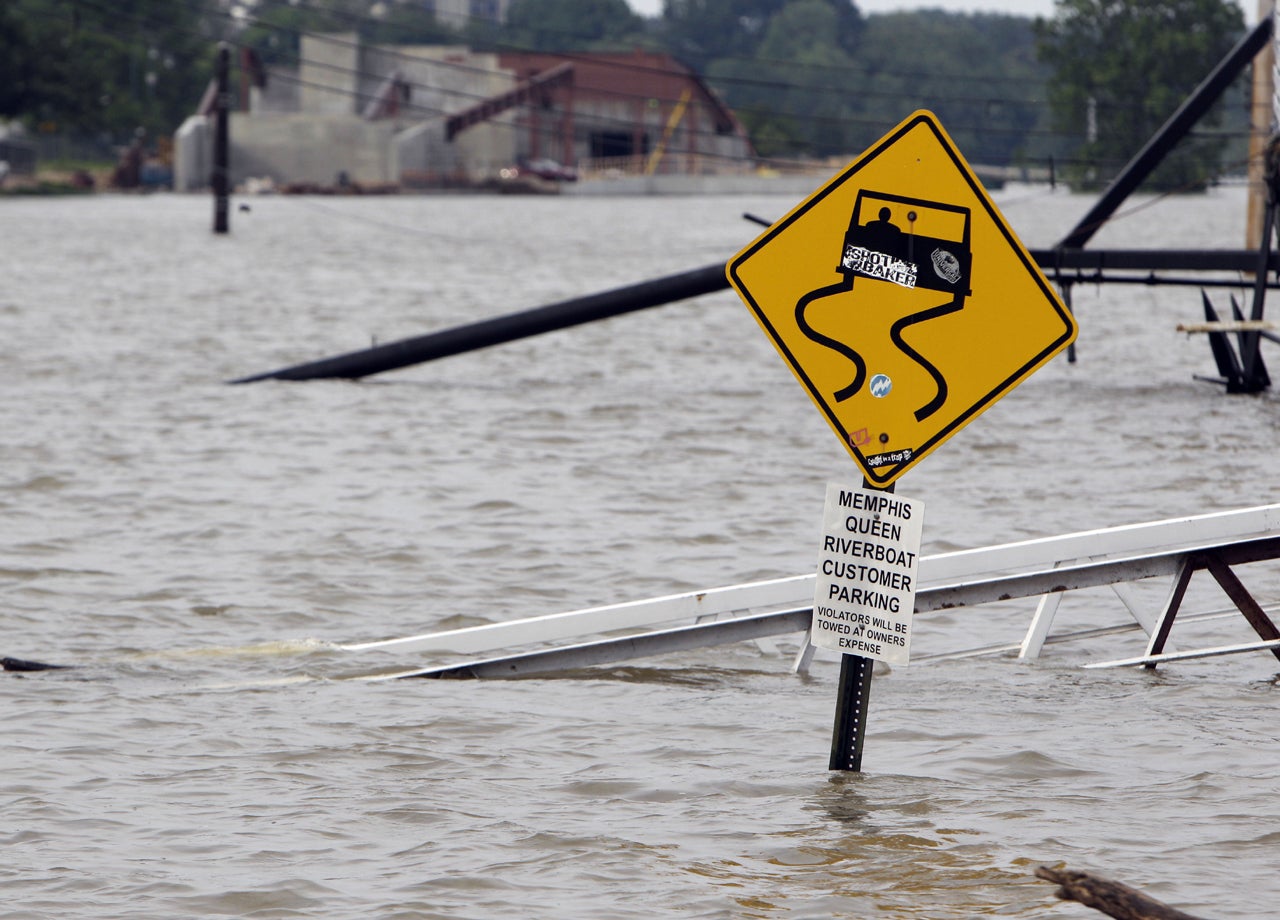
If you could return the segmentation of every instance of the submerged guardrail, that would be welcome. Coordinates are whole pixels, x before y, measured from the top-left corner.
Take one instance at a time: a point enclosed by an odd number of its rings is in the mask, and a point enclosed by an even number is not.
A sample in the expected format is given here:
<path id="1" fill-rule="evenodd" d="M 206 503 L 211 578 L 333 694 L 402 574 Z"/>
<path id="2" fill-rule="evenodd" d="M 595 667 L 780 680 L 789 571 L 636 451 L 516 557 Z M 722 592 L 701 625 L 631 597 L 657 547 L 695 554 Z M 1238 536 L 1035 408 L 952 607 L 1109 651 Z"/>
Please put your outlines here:
<path id="1" fill-rule="evenodd" d="M 1146 611 L 1118 590 L 1127 612 L 1149 637 L 1144 655 L 1089 666 L 1145 665 L 1152 668 L 1161 662 L 1266 649 L 1280 658 L 1280 632 L 1231 570 L 1233 566 L 1280 558 L 1280 504 L 1110 528 L 922 557 L 915 614 L 1038 596 L 1042 598 L 1020 644 L 975 650 L 979 654 L 1017 649 L 1020 658 L 1038 658 L 1049 637 L 1063 593 L 1172 575 L 1173 587 L 1160 611 Z M 526 677 L 772 636 L 806 632 L 810 626 L 815 575 L 799 575 L 440 632 L 340 646 L 340 651 L 472 654 L 507 649 L 505 654 L 366 676 L 369 681 L 424 677 L 505 678 Z M 1176 652 L 1165 651 L 1191 575 L 1208 570 L 1259 636 L 1260 642 Z M 806 636 L 793 668 L 807 671 L 814 651 Z M 548 648 L 546 644 L 591 636 L 600 637 Z M 976 652 L 965 649 L 942 657 L 959 657 Z M 627 630 L 627 635 L 601 635 Z"/>

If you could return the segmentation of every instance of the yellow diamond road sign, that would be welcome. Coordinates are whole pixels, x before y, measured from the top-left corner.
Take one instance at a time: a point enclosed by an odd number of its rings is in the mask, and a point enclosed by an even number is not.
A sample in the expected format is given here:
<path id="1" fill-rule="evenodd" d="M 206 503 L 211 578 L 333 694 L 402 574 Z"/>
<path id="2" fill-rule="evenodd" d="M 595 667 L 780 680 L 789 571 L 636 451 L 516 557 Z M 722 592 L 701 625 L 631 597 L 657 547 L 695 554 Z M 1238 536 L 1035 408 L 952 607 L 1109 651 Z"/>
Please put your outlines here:
<path id="1" fill-rule="evenodd" d="M 727 264 L 727 276 L 858 463 L 870 484 L 886 486 L 1072 342 L 1078 332 L 1073 318 L 1000 214 L 933 114 L 919 110 L 787 214 Z"/>

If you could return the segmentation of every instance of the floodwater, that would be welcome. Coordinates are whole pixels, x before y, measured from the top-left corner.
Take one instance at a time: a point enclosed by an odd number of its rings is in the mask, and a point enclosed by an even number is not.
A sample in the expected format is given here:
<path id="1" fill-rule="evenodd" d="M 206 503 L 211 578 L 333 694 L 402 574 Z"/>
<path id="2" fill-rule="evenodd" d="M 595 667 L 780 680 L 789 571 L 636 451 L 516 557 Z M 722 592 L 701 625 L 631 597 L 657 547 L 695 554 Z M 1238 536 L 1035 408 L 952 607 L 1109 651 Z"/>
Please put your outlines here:
<path id="1" fill-rule="evenodd" d="M 849 918 L 1098 917 L 1032 876 L 1036 865 L 1063 865 L 1120 879 L 1191 913 L 1225 920 L 1266 916 L 1279 891 L 1278 662 L 1267 652 L 1171 664 L 1156 670 L 1081 670 L 1083 663 L 1141 653 L 1140 632 L 1054 643 L 1034 662 L 1006 656 L 914 663 L 875 677 L 863 774 L 827 772 L 838 662 L 820 656 L 808 678 L 790 673 L 791 641 L 774 654 L 747 642 L 526 682 L 353 681 L 350 677 L 424 664 L 424 658 L 336 651 L 332 646 L 812 571 L 826 481 L 859 481 L 851 462 L 735 294 L 725 292 L 355 382 L 225 384 L 226 380 L 729 259 L 760 231 L 743 213 L 776 219 L 796 201 L 783 196 L 630 199 L 462 197 L 236 199 L 230 235 L 215 238 L 205 196 L 0 200 L 0 654 L 79 666 L 72 670 L 0 675 L 1 918 Z M 1207 341 L 1174 330 L 1203 316 L 1197 287 L 1077 286 L 1078 362 L 1058 358 L 902 478 L 897 491 L 924 502 L 926 553 L 1280 501 L 1280 398 L 1230 396 L 1192 376 L 1214 372 Z M 1132 202 L 1095 246 L 1241 246 L 1244 190 L 1224 187 L 1205 196 Z M 916 618 L 913 654 L 1018 641 L 1035 606 L 1033 599 Z M 1051 245 L 1091 203 L 1059 189 L 1020 187 L 996 195 L 1007 220 L 1028 246 Z M 1058 634 L 1130 621 L 1112 593 L 1101 589 L 1067 597 L 1057 617 Z M 1179 648 L 1249 640 L 1242 617 L 1175 626 Z M 1240 575 L 1270 610 L 1280 595 L 1279 572 L 1260 563 Z M 1199 575 L 1187 607 L 1221 611 L 1226 597 Z M 1157 607 L 1168 586 L 1154 579 L 1138 595 Z"/>

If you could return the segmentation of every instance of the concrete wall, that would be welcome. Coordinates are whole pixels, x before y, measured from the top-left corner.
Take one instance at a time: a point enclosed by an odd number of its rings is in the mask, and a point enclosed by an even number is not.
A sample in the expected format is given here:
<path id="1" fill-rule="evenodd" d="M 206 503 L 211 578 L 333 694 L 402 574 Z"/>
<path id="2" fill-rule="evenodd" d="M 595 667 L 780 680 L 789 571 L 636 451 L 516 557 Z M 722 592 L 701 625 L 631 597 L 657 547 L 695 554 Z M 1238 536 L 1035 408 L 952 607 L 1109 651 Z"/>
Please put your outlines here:
<path id="1" fill-rule="evenodd" d="M 250 111 L 260 114 L 271 113 L 289 113 L 301 111 L 300 88 L 297 80 L 288 78 L 287 71 L 279 70 L 269 70 L 266 86 L 261 88 L 254 86 L 250 88 L 249 105 Z"/>
<path id="2" fill-rule="evenodd" d="M 386 122 L 368 122 L 353 116 L 318 116 L 310 114 L 249 115 L 234 113 L 231 119 L 231 169 L 233 185 L 250 178 L 272 178 L 276 183 L 309 182 L 333 186 L 342 172 L 352 181 L 365 185 L 399 181 L 392 169 L 392 149 L 395 126 Z"/>
<path id="3" fill-rule="evenodd" d="M 210 119 L 199 115 L 188 117 L 175 134 L 173 156 L 173 191 L 182 192 L 200 191 L 209 187 L 211 178 L 213 133 Z"/>
<path id="4" fill-rule="evenodd" d="M 351 181 L 363 184 L 393 183 L 399 179 L 394 148 L 395 126 L 389 123 L 366 122 L 355 117 L 282 114 L 252 116 L 232 112 L 229 123 L 230 180 L 234 188 L 251 178 L 271 178 L 275 183 L 308 182 L 329 186 L 337 184 L 341 172 Z M 213 127 L 211 120 L 194 115 L 181 126 L 175 140 L 174 191 L 196 191 L 208 188 L 212 164 Z"/>
<path id="5" fill-rule="evenodd" d="M 371 46 L 364 49 L 362 73 L 382 75 L 397 71 L 410 86 L 410 97 L 396 121 L 407 133 L 406 142 L 417 150 L 400 164 L 402 170 L 437 172 L 455 169 L 458 162 L 466 163 L 471 179 L 484 178 L 515 162 L 518 132 L 515 126 L 516 112 L 508 112 L 464 131 L 445 151 L 435 142 L 432 125 L 449 114 L 460 112 L 488 98 L 510 90 L 515 84 L 515 75 L 501 68 L 497 55 L 454 46 L 397 46 L 393 48 Z M 374 79 L 365 77 L 361 91 L 366 96 L 377 91 Z M 423 147 L 417 143 L 425 135 L 432 135 L 431 145 Z M 435 159 L 427 164 L 421 160 L 430 150 Z M 442 132 L 438 143 L 444 144 Z"/>
<path id="6" fill-rule="evenodd" d="M 357 33 L 338 33 L 330 35 L 305 35 L 302 41 L 299 74 L 299 100 L 301 111 L 318 115 L 355 115 L 360 109 L 359 101 L 355 96 L 360 65 L 360 52 L 359 39 Z"/>
<path id="7" fill-rule="evenodd" d="M 301 182 L 336 186 L 341 175 L 358 184 L 484 182 L 525 156 L 581 161 L 591 156 L 594 133 L 644 133 L 649 153 L 657 147 L 678 98 L 698 88 L 683 69 L 664 58 L 655 62 L 637 56 L 647 83 L 613 61 L 576 60 L 572 154 L 564 150 L 563 92 L 552 92 L 553 106 L 533 112 L 527 105 L 506 111 L 445 141 L 445 118 L 515 88 L 518 78 L 561 62 L 553 55 L 501 56 L 454 46 L 360 47 L 354 34 L 302 37 L 302 69 L 295 77 L 279 72 L 268 77 L 267 91 L 250 95 L 255 111 L 231 115 L 231 180 L 237 185 L 250 178 L 268 178 L 278 184 Z M 749 152 L 746 139 L 733 133 L 716 134 L 715 109 L 696 91 L 666 147 L 657 172 L 720 172 L 725 162 L 742 161 Z M 208 186 L 211 163 L 211 127 L 201 120 L 185 125 L 179 136 L 174 188 L 187 191 Z M 391 74 L 397 74 L 410 90 L 392 118 L 366 122 L 359 114 Z M 641 93 L 647 86 L 666 105 L 649 105 Z M 299 109 L 291 113 L 277 110 L 288 105 L 294 87 Z"/>
<path id="8" fill-rule="evenodd" d="M 411 127 L 398 134 L 394 142 L 395 160 L 394 167 L 400 179 L 408 185 L 427 185 L 464 178 L 463 163 L 455 146 L 445 141 L 445 125 L 443 117 Z"/>

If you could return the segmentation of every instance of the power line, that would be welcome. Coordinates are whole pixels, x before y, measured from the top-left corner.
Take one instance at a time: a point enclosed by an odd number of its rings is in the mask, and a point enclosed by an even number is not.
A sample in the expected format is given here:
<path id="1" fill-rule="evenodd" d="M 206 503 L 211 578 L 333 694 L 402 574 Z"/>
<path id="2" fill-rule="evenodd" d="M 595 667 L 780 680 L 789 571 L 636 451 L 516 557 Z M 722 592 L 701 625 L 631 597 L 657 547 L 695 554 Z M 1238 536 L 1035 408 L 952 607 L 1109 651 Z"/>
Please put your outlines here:
<path id="1" fill-rule="evenodd" d="M 726 58 L 755 66 L 767 64 L 827 73 L 845 80 L 857 76 L 890 75 L 918 82 L 935 81 L 950 83 L 962 79 L 972 80 L 981 78 L 923 70 L 898 71 L 827 65 L 799 65 L 795 63 L 768 59 L 750 60 Z M 799 91 L 811 94 L 847 95 L 851 84 L 839 86 L 718 75 L 701 79 L 717 85 L 753 87 L 781 92 Z M 566 60 L 590 61 L 598 65 L 646 75 L 669 75 L 669 71 L 622 57 L 607 62 L 584 52 L 539 52 L 506 42 L 495 42 L 494 46 L 501 51 L 528 53 L 545 53 Z M 351 42 L 305 30 L 296 30 L 251 16 L 239 18 L 219 7 L 204 5 L 202 11 L 238 25 L 245 23 L 279 33 L 295 34 L 301 37 L 322 37 L 334 44 L 362 47 L 359 41 Z M 934 92 L 930 98 L 933 103 L 990 104 L 1043 107 L 1047 104 L 1043 99 L 939 94 Z M 361 25 L 382 25 L 380 20 L 343 11 L 318 8 L 303 1 L 291 7 Z M 501 71 L 462 62 L 433 62 L 439 66 L 483 76 L 506 75 Z M 919 95 L 871 87 L 859 89 L 859 94 L 891 100 L 919 100 Z M 421 63 L 422 58 L 395 50 L 395 46 L 379 45 L 382 52 L 390 57 Z M 110 11 L 110 7 L 93 0 L 79 0 L 104 12 Z M 648 96 L 614 91 L 616 97 L 642 99 Z M 348 74 L 376 79 L 378 75 L 347 69 Z M 136 22 L 150 20 L 135 15 L 129 18 Z M 333 65 L 319 65 L 338 69 Z"/>
<path id="2" fill-rule="evenodd" d="M 892 126 L 887 119 L 853 113 L 837 115 L 820 115 L 773 106 L 739 105 L 734 110 L 747 118 L 801 120 L 826 128 L 859 130 Z M 847 94 L 847 88 L 759 78 L 716 77 L 710 82 L 783 94 L 797 92 L 828 95 Z M 1014 99 L 986 96 L 932 94 L 927 101 L 932 106 L 1008 105 L 1040 113 L 1048 104 L 1040 99 Z M 994 128 L 987 123 L 950 123 L 952 131 L 982 131 L 985 135 L 1037 139 L 1079 140 L 1080 133 L 1038 129 Z M 296 34 L 300 37 L 319 37 L 314 33 L 278 25 L 251 16 L 239 18 L 219 6 L 195 4 L 197 12 L 242 26 L 248 24 L 276 33 Z M 466 63 L 424 59 L 384 45 L 378 46 L 384 55 L 479 76 L 511 76 L 507 72 Z M 591 60 L 594 64 L 633 71 L 671 75 L 668 71 L 621 57 L 607 61 L 578 51 L 552 55 L 564 60 Z M 915 93 L 870 87 L 859 90 L 860 96 L 915 105 L 924 101 Z M 300 54 L 294 56 L 300 65 L 331 70 L 360 80 L 377 81 L 383 75 L 323 62 L 304 60 Z M 135 23 L 155 25 L 160 21 L 147 15 L 122 14 L 100 0 L 79 0 L 80 4 L 113 16 L 116 23 L 123 18 Z M 320 10 L 303 2 L 299 5 L 309 12 L 364 25 L 380 23 L 372 18 L 337 10 Z M 922 71 L 896 71 L 878 70 L 874 73 L 913 79 L 917 82 L 952 79 L 952 75 Z M 836 77 L 871 74 L 871 69 L 823 65 L 805 68 L 811 71 Z M 446 116 L 451 112 L 411 101 L 405 107 L 428 117 Z M 615 90 L 605 92 L 618 100 L 647 101 L 648 94 Z M 358 101 L 371 99 L 371 93 L 323 86 L 329 92 L 346 92 Z M 454 97 L 481 102 L 483 94 L 461 90 L 448 90 Z M 440 92 L 440 87 L 409 83 L 410 88 L 425 92 Z M 630 126 L 626 119 L 599 118 L 593 120 Z M 300 85 L 309 85 L 304 79 L 276 74 Z M 323 36 L 326 41 L 359 45 L 329 36 Z M 115 34 L 133 38 L 132 33 L 106 28 Z M 697 135 L 712 136 L 712 132 L 697 129 Z M 497 48 L 516 49 L 511 44 L 497 44 Z M 172 23 L 164 21 L 165 28 L 174 29 Z M 198 35 L 194 29 L 178 30 Z"/>
<path id="3" fill-rule="evenodd" d="M 885 120 L 858 116 L 817 116 L 776 108 L 765 109 L 744 107 L 741 112 L 769 117 L 792 118 L 803 117 L 809 122 L 831 128 L 864 128 L 869 125 L 882 128 L 890 126 Z M 508 72 L 464 63 L 427 59 L 385 46 L 380 46 L 381 53 L 394 59 L 464 72 L 479 76 L 509 76 Z M 580 52 L 553 56 L 574 61 L 589 61 L 597 65 L 669 76 L 671 71 L 624 59 L 604 60 Z M 307 60 L 299 54 L 295 57 L 299 64 L 371 82 L 381 80 L 384 75 L 322 61 Z M 360 102 L 373 99 L 373 93 L 313 83 L 298 76 L 275 72 L 277 78 L 329 92 L 345 94 Z M 359 49 L 361 42 L 298 30 L 299 37 L 320 38 L 329 43 Z M 451 111 L 411 101 L 405 107 L 427 117 L 447 116 Z M 647 102 L 651 96 L 644 93 L 607 90 L 602 93 L 624 101 Z M 478 103 L 487 97 L 480 93 L 463 90 L 448 90 L 451 95 Z M 631 120 L 598 115 L 592 121 L 630 128 Z M 439 92 L 440 88 L 410 81 L 409 87 L 424 92 Z M 80 0 L 104 13 L 108 9 L 100 0 Z M 276 30 L 283 28 L 248 17 L 244 21 Z M 716 132 L 694 128 L 694 136 L 715 137 Z M 802 89 L 798 84 L 775 83 L 773 87 L 783 89 Z M 229 18 L 234 18 L 224 11 L 204 6 L 205 11 Z M 135 23 L 152 21 L 145 17 L 133 15 L 126 18 Z M 1016 133 L 991 130 L 987 133 Z M 676 100 L 664 100 L 672 105 Z"/>

